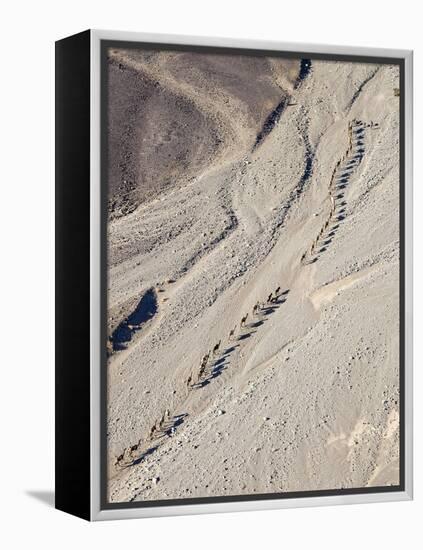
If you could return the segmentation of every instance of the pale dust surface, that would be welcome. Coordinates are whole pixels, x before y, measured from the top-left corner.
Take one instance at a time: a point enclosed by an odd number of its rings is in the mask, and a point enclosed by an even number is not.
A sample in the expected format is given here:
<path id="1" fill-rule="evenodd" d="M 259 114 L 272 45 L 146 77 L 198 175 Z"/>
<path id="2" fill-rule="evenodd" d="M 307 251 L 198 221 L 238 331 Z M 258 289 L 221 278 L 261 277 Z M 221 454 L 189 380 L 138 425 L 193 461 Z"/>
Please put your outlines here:
<path id="1" fill-rule="evenodd" d="M 109 224 L 109 331 L 121 327 L 126 337 L 108 359 L 108 401 L 109 497 L 112 502 L 153 500 L 395 485 L 399 483 L 399 103 L 392 90 L 400 85 L 398 67 L 365 64 L 315 61 L 302 84 L 295 87 L 294 66 L 272 61 L 268 67 L 256 66 L 268 102 L 262 113 L 254 115 L 259 99 L 250 100 L 249 67 L 222 80 L 204 79 L 205 68 L 190 58 L 173 66 L 176 58 L 138 59 L 128 52 L 117 57 L 183 99 L 195 111 L 206 145 L 212 118 L 220 136 L 218 144 L 185 156 L 187 179 L 175 170 L 176 185 L 159 186 L 155 195 L 138 197 L 126 213 L 111 216 Z M 272 129 L 256 147 L 253 142 L 271 109 L 285 96 L 290 100 Z M 136 306 L 149 289 L 152 297 L 151 312 L 146 320 Z M 201 358 L 220 341 L 220 347 L 199 376 Z M 345 171 L 346 186 L 330 190 L 332 175 L 340 186 Z M 267 303 L 267 297 L 279 287 L 277 303 Z M 328 225 L 311 253 L 310 248 L 328 219 Z M 331 196 L 338 195 L 335 213 L 331 216 Z M 213 60 L 215 71 L 222 71 L 221 60 Z M 350 144 L 349 124 L 357 124 Z M 149 174 L 159 174 L 159 167 L 152 167 Z M 245 79 L 245 94 L 238 90 Z M 244 326 L 239 322 L 248 313 Z"/>

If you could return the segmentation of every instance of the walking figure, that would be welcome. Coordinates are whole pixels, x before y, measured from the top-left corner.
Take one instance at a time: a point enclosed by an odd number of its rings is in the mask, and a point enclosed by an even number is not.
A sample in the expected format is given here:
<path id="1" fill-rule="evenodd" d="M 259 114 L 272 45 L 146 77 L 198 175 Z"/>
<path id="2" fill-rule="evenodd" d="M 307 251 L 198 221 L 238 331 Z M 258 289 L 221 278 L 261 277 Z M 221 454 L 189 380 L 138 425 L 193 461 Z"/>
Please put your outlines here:
<path id="1" fill-rule="evenodd" d="M 159 424 L 159 429 L 161 429 L 165 422 L 165 413 L 163 413 L 160 419 Z"/>
<path id="2" fill-rule="evenodd" d="M 200 381 L 205 371 L 206 367 L 206 365 L 205 364 L 201 364 L 198 375 L 198 381 Z"/>
<path id="3" fill-rule="evenodd" d="M 219 341 L 214 347 L 212 351 L 213 356 L 219 349 L 221 342 L 221 340 L 219 340 Z"/>

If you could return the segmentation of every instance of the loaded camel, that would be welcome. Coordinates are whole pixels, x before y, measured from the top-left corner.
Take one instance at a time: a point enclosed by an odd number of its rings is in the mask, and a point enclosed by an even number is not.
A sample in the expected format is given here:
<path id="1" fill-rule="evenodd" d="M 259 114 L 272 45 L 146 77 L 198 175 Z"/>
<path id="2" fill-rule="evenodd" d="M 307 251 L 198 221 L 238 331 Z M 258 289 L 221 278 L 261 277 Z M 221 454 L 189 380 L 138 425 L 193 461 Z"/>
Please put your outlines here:
<path id="1" fill-rule="evenodd" d="M 248 313 L 243 317 L 242 318 L 240 322 L 240 328 L 243 328 L 244 327 L 248 317 Z"/>
<path id="2" fill-rule="evenodd" d="M 214 347 L 212 351 L 212 354 L 215 355 L 219 349 L 220 348 L 221 340 L 219 340 L 219 341 Z"/>
<path id="3" fill-rule="evenodd" d="M 260 310 L 260 304 L 258 301 L 253 307 L 252 313 L 254 317 Z"/>

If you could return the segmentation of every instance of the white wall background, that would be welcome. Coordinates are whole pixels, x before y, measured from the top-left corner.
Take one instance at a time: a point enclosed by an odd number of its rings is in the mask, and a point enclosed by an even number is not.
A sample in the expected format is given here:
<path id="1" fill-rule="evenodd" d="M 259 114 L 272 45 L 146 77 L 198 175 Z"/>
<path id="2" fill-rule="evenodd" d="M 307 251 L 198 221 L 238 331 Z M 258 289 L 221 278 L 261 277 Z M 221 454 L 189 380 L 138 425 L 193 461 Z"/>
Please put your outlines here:
<path id="1" fill-rule="evenodd" d="M 189 0 L 120 0 L 18 1 L 3 3 L 1 8 L 0 107 L 1 172 L 0 185 L 0 321 L 1 325 L 0 372 L 0 508 L 0 541 L 8 539 L 3 548 L 97 548 L 125 550 L 131 548 L 185 549 L 286 547 L 300 549 L 395 549 L 400 547 L 417 548 L 422 541 L 423 487 L 421 381 L 421 287 L 415 287 L 415 394 L 415 459 L 415 502 L 308 509 L 89 524 L 56 511 L 30 494 L 38 491 L 45 500 L 53 487 L 53 375 L 54 371 L 53 340 L 54 296 L 53 292 L 54 242 L 53 160 L 54 138 L 54 40 L 90 27 L 152 32 L 235 37 L 415 49 L 415 202 L 421 204 L 421 169 L 419 162 L 423 144 L 420 130 L 422 110 L 421 21 L 418 1 L 318 0 L 271 1 Z M 421 277 L 422 215 L 416 210 L 415 234 L 416 250 L 416 283 Z"/>

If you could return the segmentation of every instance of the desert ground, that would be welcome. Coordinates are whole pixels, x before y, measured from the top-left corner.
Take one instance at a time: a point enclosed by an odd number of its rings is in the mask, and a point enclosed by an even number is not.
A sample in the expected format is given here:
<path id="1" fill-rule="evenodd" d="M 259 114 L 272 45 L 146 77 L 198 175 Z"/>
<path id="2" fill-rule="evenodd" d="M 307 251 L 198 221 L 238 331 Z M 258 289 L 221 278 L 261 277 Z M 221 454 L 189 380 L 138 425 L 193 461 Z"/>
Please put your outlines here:
<path id="1" fill-rule="evenodd" d="M 110 49 L 108 56 L 108 179 L 109 191 L 108 234 L 108 343 L 107 392 L 108 490 L 110 502 L 138 501 L 386 486 L 399 484 L 399 97 L 399 71 L 398 66 L 185 52 Z"/>

